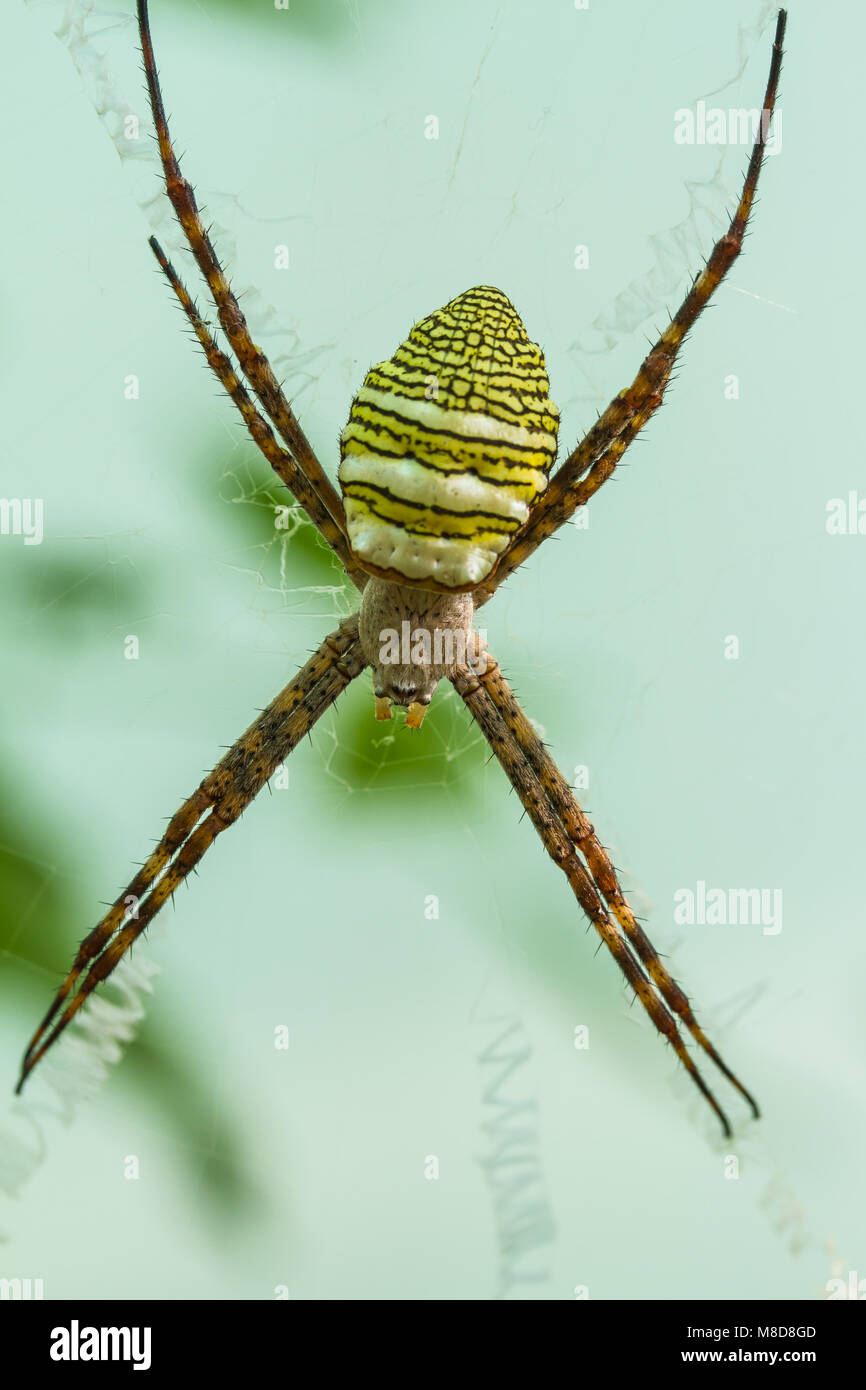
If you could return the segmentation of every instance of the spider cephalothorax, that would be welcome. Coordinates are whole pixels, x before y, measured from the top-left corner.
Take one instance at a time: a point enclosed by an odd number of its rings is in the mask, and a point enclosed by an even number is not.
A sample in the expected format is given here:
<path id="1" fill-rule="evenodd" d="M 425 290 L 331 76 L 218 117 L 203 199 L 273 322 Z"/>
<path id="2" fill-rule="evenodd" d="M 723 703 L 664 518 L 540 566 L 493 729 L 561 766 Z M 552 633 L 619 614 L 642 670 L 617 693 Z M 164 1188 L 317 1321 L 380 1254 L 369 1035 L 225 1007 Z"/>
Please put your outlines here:
<path id="1" fill-rule="evenodd" d="M 639 925 L 622 891 L 614 866 L 587 817 L 486 648 L 485 634 L 473 631 L 473 615 L 540 545 L 598 491 L 661 402 L 683 339 L 740 252 L 757 185 L 778 86 L 786 15 L 779 12 L 761 121 L 737 209 L 676 313 L 648 354 L 631 385 L 622 390 L 554 473 L 559 412 L 551 401 L 543 356 L 504 293 L 487 286 L 475 287 L 418 323 L 391 359 L 372 368 L 354 401 L 341 442 L 340 497 L 308 442 L 263 353 L 255 345 L 175 157 L 160 93 L 145 0 L 137 0 L 142 53 L 168 195 L 213 299 L 232 357 L 218 344 L 155 238 L 152 248 L 217 377 L 237 407 L 255 443 L 333 551 L 362 597 L 359 611 L 341 623 L 182 805 L 140 871 L 85 940 L 25 1055 L 19 1086 L 223 831 L 236 820 L 287 756 L 354 678 L 371 669 L 378 718 L 390 718 L 391 702 L 407 707 L 407 725 L 418 728 L 439 680 L 448 679 L 473 715 L 552 858 L 658 1031 L 666 1038 L 729 1134 L 731 1127 L 684 1042 L 687 1032 L 758 1115 L 757 1105 L 705 1036 L 687 999 Z"/>
<path id="2" fill-rule="evenodd" d="M 372 577 L 363 592 L 359 614 L 359 639 L 362 652 L 372 672 L 377 719 L 390 719 L 392 703 L 407 707 L 407 727 L 419 728 L 438 682 L 454 677 L 461 668 L 481 669 L 484 655 L 483 635 L 473 632 L 474 601 L 471 594 L 433 592 Z"/>

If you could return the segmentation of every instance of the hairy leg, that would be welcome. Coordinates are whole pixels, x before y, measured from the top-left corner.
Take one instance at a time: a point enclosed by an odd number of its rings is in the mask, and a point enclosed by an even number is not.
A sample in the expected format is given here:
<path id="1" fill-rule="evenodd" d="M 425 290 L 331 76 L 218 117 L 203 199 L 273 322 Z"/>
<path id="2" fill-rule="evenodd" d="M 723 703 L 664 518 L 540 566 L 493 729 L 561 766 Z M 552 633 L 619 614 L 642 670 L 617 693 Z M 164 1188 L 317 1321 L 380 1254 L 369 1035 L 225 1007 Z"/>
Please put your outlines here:
<path id="1" fill-rule="evenodd" d="M 510 688 L 497 663 L 488 657 L 488 667 L 480 679 L 543 786 L 550 803 L 572 842 L 582 855 L 598 890 L 668 1006 L 683 1022 L 700 1046 L 745 1098 L 757 1117 L 759 1113 L 757 1103 L 727 1066 L 699 1026 L 685 994 L 666 969 L 646 934 L 637 921 L 620 886 L 614 866 L 568 783 L 544 746 Z"/>
<path id="2" fill-rule="evenodd" d="M 644 361 L 632 384 L 621 391 L 553 476 L 548 487 L 534 507 L 523 532 L 518 534 L 481 587 L 481 603 L 506 579 L 610 477 L 624 451 L 661 404 L 675 362 L 684 339 L 741 250 L 754 199 L 776 99 L 783 52 L 786 12 L 779 10 L 769 76 L 759 128 L 748 167 L 740 200 L 726 232 L 717 242 L 704 268 L 697 276 L 674 317 Z"/>
<path id="3" fill-rule="evenodd" d="M 282 761 L 365 666 L 357 636 L 357 617 L 352 617 L 331 633 L 293 679 L 238 740 L 172 818 L 163 837 L 134 878 L 82 944 L 72 966 L 24 1055 L 18 1093 L 35 1065 L 58 1038 L 97 985 L 105 980 L 219 835 L 241 815 Z"/>
<path id="4" fill-rule="evenodd" d="M 253 342 L 246 320 L 232 291 L 202 221 L 191 186 L 182 175 L 170 136 L 159 83 L 150 31 L 147 0 L 138 0 L 137 9 L 144 68 L 168 195 L 198 265 L 210 289 L 221 325 L 250 385 L 324 507 L 340 530 L 345 533 L 345 517 L 340 497 L 325 473 L 290 406 L 265 355 Z"/>
<path id="5" fill-rule="evenodd" d="M 679 1033 L 676 1014 L 688 1025 L 693 1016 L 685 996 L 661 965 L 658 956 L 630 913 L 610 862 L 561 775 L 552 777 L 546 751 L 531 750 L 537 766 L 531 761 L 525 726 L 531 727 L 502 679 L 492 661 L 487 676 L 462 669 L 452 682 L 476 720 L 529 815 L 550 857 L 565 874 L 575 896 L 659 1032 L 669 1041 L 694 1082 L 720 1120 L 725 1135 L 731 1135 L 730 1122 L 698 1070 Z M 744 1095 L 757 1115 L 757 1105 L 705 1040 L 700 1043 Z M 495 688 L 503 709 L 492 695 Z M 526 746 L 517 738 L 520 731 Z M 701 1041 L 700 1029 L 694 1034 Z"/>
<path id="6" fill-rule="evenodd" d="M 311 483 L 288 452 L 280 446 L 270 427 L 258 411 L 237 375 L 230 359 L 217 345 L 190 295 L 155 237 L 151 237 L 149 243 L 204 351 L 208 364 L 239 411 L 252 438 L 266 459 L 334 551 L 358 589 L 363 589 L 368 577 L 354 562 L 345 535 L 321 502 Z"/>

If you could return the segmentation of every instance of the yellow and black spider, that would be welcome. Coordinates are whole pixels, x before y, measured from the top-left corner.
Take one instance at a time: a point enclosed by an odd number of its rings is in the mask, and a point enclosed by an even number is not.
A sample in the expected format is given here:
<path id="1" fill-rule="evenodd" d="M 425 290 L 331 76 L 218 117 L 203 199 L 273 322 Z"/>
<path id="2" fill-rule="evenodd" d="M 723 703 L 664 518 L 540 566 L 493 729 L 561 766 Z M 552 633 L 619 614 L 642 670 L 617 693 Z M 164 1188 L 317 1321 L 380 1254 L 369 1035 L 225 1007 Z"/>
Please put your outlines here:
<path id="1" fill-rule="evenodd" d="M 255 443 L 338 557 L 361 596 L 359 611 L 341 623 L 174 815 L 156 849 L 81 947 L 24 1058 L 18 1089 L 97 986 L 106 979 L 220 833 L 240 816 L 280 764 L 352 680 L 371 669 L 377 719 L 390 719 L 393 705 L 407 708 L 406 725 L 418 729 L 440 679 L 450 680 L 478 723 L 549 853 L 660 1033 L 667 1039 L 730 1135 L 730 1124 L 685 1046 L 682 1025 L 759 1115 L 758 1106 L 703 1033 L 686 996 L 669 974 L 625 899 L 613 865 L 592 826 L 473 627 L 474 614 L 509 576 L 611 476 L 627 447 L 661 404 L 680 345 L 740 251 L 760 172 L 780 75 L 786 14 L 780 10 L 759 128 L 736 212 L 670 323 L 646 357 L 631 385 L 621 391 L 554 473 L 559 412 L 551 400 L 544 359 L 506 295 L 491 286 L 475 286 L 420 322 L 390 360 L 372 368 L 354 401 L 341 439 L 340 496 L 319 463 L 264 354 L 254 345 L 172 148 L 155 65 L 146 0 L 137 0 L 142 53 L 167 193 L 213 299 L 224 334 L 240 368 L 221 350 L 155 238 L 149 241 L 217 377 L 239 410 Z"/>

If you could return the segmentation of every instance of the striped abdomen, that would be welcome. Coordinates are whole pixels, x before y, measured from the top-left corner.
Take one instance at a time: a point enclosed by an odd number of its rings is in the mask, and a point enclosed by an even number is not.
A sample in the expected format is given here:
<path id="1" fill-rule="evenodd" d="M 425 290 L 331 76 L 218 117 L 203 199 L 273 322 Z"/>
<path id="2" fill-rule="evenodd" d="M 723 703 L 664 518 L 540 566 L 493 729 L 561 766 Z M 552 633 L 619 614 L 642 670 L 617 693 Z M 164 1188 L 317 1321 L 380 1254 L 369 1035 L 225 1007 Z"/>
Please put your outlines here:
<path id="1" fill-rule="evenodd" d="M 353 404 L 341 440 L 340 478 L 351 548 L 360 561 L 423 587 L 426 579 L 454 589 L 482 581 L 544 490 L 555 455 L 559 412 L 549 397 L 549 384 L 541 349 L 530 340 L 516 310 L 501 290 L 484 286 L 471 289 L 416 325 L 392 358 L 371 368 Z"/>

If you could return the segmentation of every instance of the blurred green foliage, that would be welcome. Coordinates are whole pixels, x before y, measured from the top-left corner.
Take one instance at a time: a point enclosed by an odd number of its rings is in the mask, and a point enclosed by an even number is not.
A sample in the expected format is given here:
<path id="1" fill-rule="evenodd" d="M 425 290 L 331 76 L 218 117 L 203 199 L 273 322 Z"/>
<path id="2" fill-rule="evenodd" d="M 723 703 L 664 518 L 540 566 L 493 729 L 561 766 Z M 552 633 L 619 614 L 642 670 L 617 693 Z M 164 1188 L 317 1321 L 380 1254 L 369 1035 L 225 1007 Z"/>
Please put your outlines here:
<path id="1" fill-rule="evenodd" d="M 208 9 L 214 12 L 231 12 L 242 15 L 252 23 L 269 23 L 275 8 L 285 11 L 291 18 L 293 32 L 303 31 L 309 38 L 319 42 L 340 42 L 358 31 L 361 21 L 361 0 L 281 0 L 277 6 L 273 0 L 209 0 Z M 200 0 L 184 0 L 191 12 L 201 20 L 203 8 Z M 363 9 L 366 14 L 378 0 L 363 0 Z M 160 0 L 151 0 L 151 11 L 154 22 Z M 273 27 L 269 31 L 269 40 L 273 37 Z"/>

